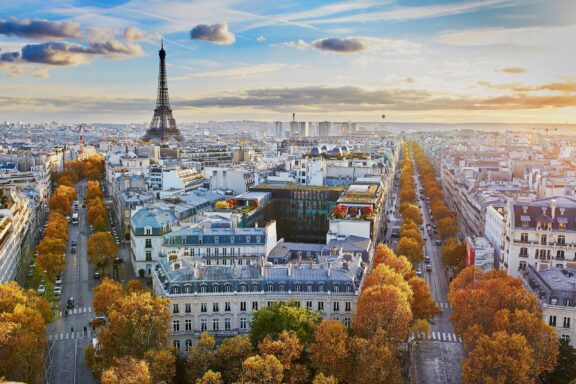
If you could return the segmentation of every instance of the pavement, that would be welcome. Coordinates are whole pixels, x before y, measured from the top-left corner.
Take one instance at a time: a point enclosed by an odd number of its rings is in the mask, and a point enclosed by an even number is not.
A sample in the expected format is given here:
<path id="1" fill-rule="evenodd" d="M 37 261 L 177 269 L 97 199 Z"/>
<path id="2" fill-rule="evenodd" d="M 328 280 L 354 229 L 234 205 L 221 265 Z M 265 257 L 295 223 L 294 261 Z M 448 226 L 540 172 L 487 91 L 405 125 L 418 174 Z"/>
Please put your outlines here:
<path id="1" fill-rule="evenodd" d="M 62 294 L 55 313 L 55 320 L 48 324 L 46 336 L 49 351 L 45 369 L 48 384 L 71 383 L 90 384 L 98 382 L 85 362 L 84 351 L 95 336 L 89 321 L 97 315 L 91 306 L 93 298 L 93 290 L 102 280 L 93 278 L 96 267 L 88 263 L 87 242 L 90 231 L 86 216 L 86 209 L 79 205 L 79 224 L 69 224 L 69 242 L 66 253 L 66 268 L 63 274 Z M 82 203 L 86 188 L 86 182 L 82 181 L 77 184 L 78 200 Z M 67 297 L 75 297 L 75 308 L 66 308 Z M 77 253 L 71 254 L 71 240 L 77 240 Z M 129 264 L 124 264 L 127 278 L 133 277 L 129 273 L 132 269 Z M 122 244 L 122 248 L 119 253 L 123 258 L 127 254 L 126 245 Z M 124 262 L 130 263 L 129 257 Z"/>

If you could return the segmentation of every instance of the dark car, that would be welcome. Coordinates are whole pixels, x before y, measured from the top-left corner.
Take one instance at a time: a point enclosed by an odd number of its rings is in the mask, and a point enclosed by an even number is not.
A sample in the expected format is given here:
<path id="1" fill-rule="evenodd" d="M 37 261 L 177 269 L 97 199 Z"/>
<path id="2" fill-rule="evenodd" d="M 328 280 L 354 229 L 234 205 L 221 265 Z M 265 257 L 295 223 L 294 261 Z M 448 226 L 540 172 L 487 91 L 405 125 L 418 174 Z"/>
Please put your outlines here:
<path id="1" fill-rule="evenodd" d="M 71 243 L 72 246 L 76 246 L 77 245 L 77 241 L 76 240 L 72 240 Z"/>
<path id="2" fill-rule="evenodd" d="M 74 254 L 77 252 L 76 247 L 72 247 L 71 249 L 71 253 Z"/>
<path id="3" fill-rule="evenodd" d="M 95 271 L 93 275 L 93 276 L 95 279 L 99 279 L 100 277 L 100 273 L 99 271 Z"/>
<path id="4" fill-rule="evenodd" d="M 70 309 L 74 308 L 75 304 L 75 301 L 73 297 L 69 297 L 67 301 L 67 308 Z"/>

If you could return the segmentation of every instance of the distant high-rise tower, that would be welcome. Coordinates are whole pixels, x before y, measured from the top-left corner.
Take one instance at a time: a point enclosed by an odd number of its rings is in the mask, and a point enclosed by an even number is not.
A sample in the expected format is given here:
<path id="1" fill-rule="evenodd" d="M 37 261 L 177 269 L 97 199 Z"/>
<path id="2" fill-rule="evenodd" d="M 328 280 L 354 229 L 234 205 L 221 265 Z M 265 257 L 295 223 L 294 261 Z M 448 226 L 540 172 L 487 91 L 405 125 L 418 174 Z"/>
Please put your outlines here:
<path id="1" fill-rule="evenodd" d="M 156 142 L 165 142 L 172 138 L 180 141 L 182 140 L 182 136 L 176 125 L 176 121 L 173 117 L 170 105 L 168 91 L 166 69 L 165 61 L 166 53 L 162 44 L 159 53 L 160 61 L 157 100 L 153 118 L 149 128 L 142 140 Z"/>

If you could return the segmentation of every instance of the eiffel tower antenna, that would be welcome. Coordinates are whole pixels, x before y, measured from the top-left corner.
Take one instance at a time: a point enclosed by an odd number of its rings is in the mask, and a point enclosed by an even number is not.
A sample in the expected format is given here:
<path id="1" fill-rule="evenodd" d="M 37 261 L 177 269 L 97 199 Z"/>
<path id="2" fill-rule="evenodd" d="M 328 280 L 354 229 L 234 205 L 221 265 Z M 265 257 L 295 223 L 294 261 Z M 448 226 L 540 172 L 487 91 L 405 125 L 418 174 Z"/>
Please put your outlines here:
<path id="1" fill-rule="evenodd" d="M 182 141 L 182 136 L 176 125 L 176 122 L 172 114 L 172 110 L 170 106 L 168 91 L 166 68 L 165 60 L 166 56 L 166 52 L 163 47 L 163 38 L 161 41 L 161 48 L 159 52 L 160 62 L 159 68 L 158 89 L 156 105 L 152 121 L 142 140 L 156 142 L 166 142 L 170 139 L 174 139 L 178 141 Z"/>

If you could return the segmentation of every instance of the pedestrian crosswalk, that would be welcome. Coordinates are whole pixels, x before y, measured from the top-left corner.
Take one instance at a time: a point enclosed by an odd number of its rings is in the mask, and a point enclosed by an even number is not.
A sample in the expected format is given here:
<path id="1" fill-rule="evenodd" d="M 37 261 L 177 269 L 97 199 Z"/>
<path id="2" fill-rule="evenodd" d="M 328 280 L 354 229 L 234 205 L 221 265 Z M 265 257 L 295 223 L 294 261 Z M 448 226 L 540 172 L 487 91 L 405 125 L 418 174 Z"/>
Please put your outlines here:
<path id="1" fill-rule="evenodd" d="M 92 313 L 94 308 L 90 307 L 78 307 L 80 308 L 67 309 L 68 315 L 74 315 L 86 313 Z M 57 317 L 63 317 L 65 314 L 65 310 L 61 310 L 57 311 Z"/>
<path id="2" fill-rule="evenodd" d="M 431 331 L 427 334 L 422 333 L 418 334 L 414 334 L 413 337 L 420 340 L 426 340 L 437 341 L 450 342 L 463 343 L 462 339 L 457 334 L 453 333 L 434 331 Z"/>
<path id="3" fill-rule="evenodd" d="M 451 307 L 449 303 L 445 302 L 441 302 L 437 303 L 440 307 L 446 309 L 450 309 Z"/>
<path id="4" fill-rule="evenodd" d="M 78 339 L 88 338 L 93 337 L 93 333 L 91 329 L 85 333 L 82 331 L 69 332 L 65 333 L 50 334 L 45 337 L 49 341 L 58 341 Z"/>

